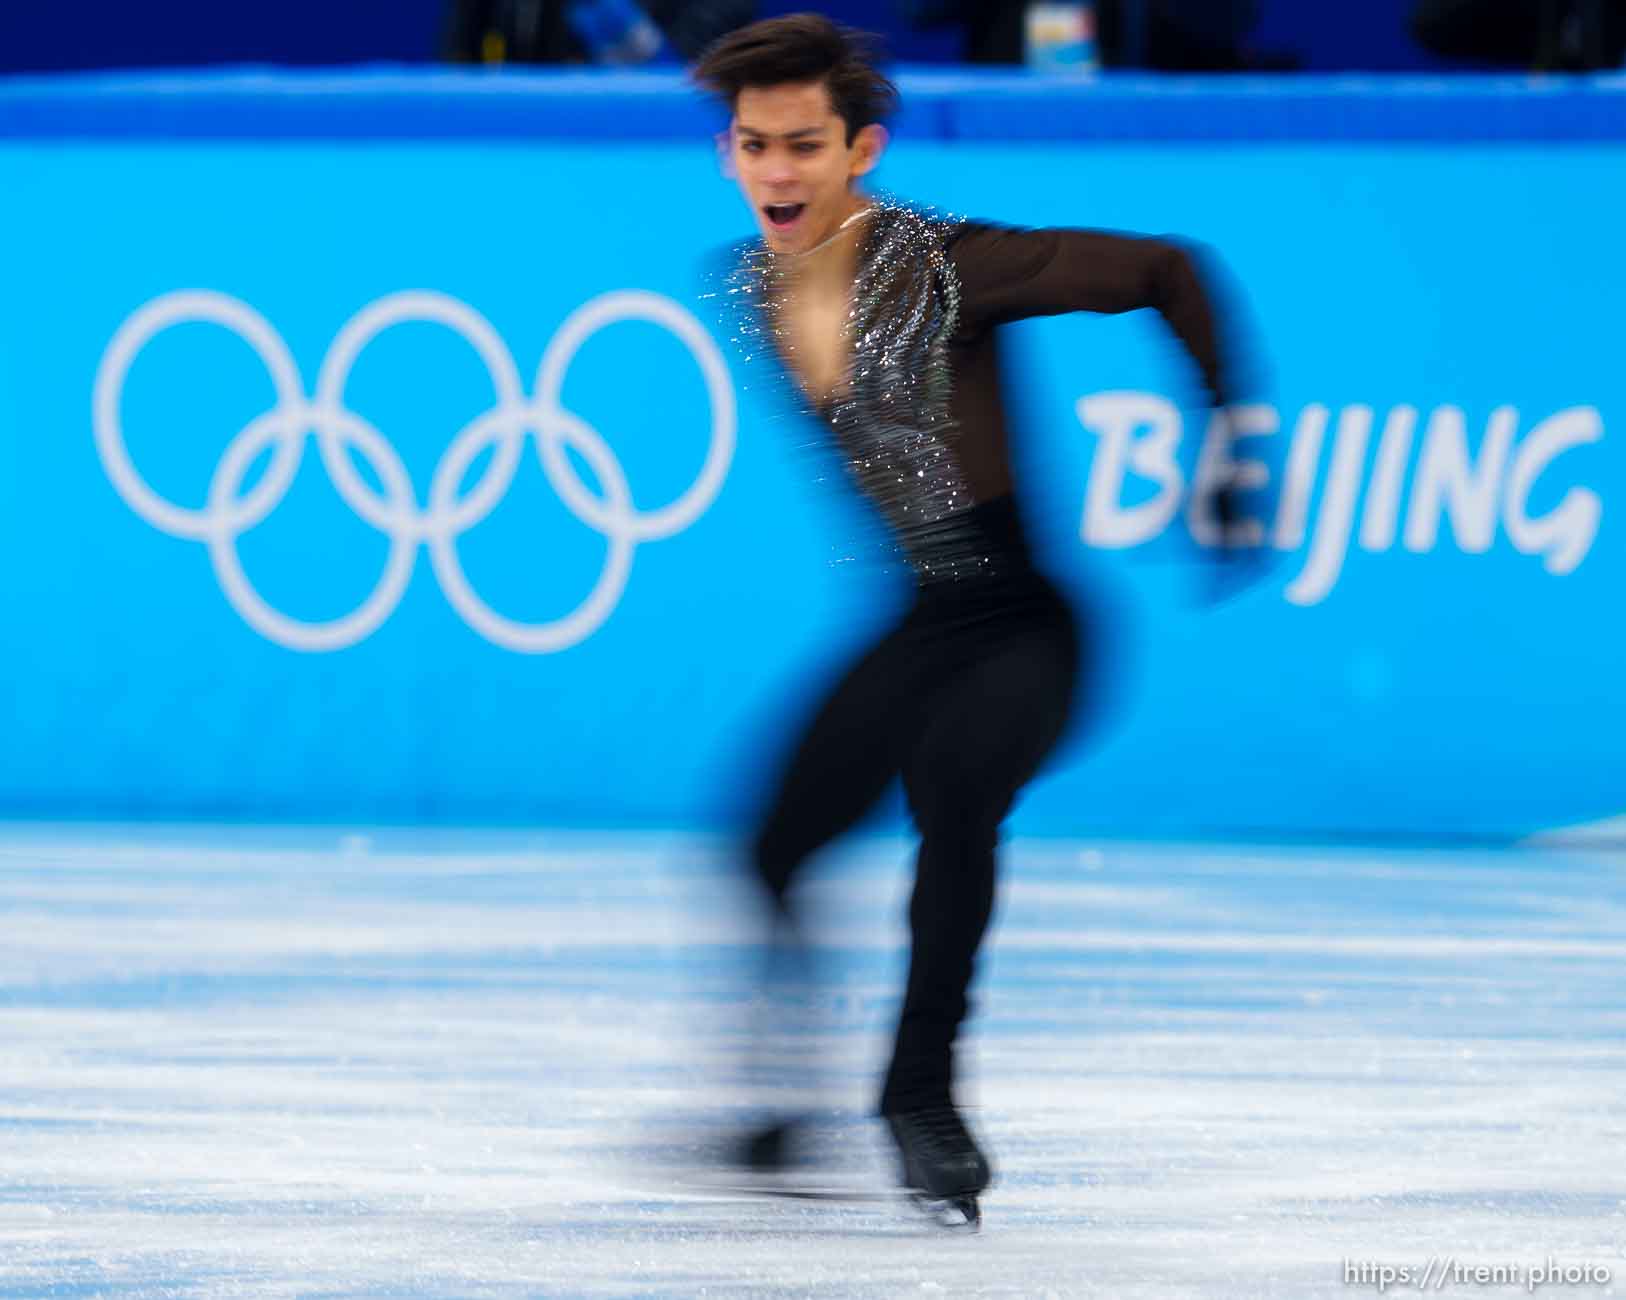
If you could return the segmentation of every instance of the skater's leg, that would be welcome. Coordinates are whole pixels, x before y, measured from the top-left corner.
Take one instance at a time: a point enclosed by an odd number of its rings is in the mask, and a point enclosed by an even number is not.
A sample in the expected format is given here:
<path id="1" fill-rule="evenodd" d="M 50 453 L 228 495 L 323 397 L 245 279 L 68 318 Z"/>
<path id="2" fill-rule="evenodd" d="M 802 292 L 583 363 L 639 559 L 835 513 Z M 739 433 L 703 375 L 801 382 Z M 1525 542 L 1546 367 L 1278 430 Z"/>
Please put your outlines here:
<path id="1" fill-rule="evenodd" d="M 788 896 L 799 868 L 811 855 L 857 823 L 878 801 L 899 771 L 910 738 L 906 730 L 918 673 L 912 656 L 909 624 L 883 638 L 848 669 L 829 692 L 789 753 L 749 850 L 753 872 L 777 912 L 789 914 Z"/>
<path id="2" fill-rule="evenodd" d="M 883 1086 L 880 1109 L 895 1113 L 951 1103 L 954 1040 L 966 1012 L 976 953 L 990 919 L 994 899 L 998 830 L 1016 794 L 1038 769 L 1065 729 L 1079 661 L 1070 624 L 1060 623 L 1008 638 L 958 674 L 929 702 L 931 717 L 905 764 L 904 777 L 911 808 L 922 836 L 909 915 L 912 945 L 908 980 L 891 1063 Z"/>
<path id="3" fill-rule="evenodd" d="M 815 978 L 812 955 L 801 932 L 792 898 L 799 869 L 814 853 L 860 820 L 876 803 L 898 773 L 907 740 L 904 721 L 916 677 L 907 624 L 875 645 L 844 673 L 823 700 L 787 758 L 750 847 L 750 866 L 768 910 L 769 940 L 747 1039 L 746 1073 L 762 1081 L 815 1085 L 816 1057 L 809 1049 L 808 1003 Z M 747 1157 L 746 1164 L 778 1164 L 784 1135 L 767 1133 Z"/>

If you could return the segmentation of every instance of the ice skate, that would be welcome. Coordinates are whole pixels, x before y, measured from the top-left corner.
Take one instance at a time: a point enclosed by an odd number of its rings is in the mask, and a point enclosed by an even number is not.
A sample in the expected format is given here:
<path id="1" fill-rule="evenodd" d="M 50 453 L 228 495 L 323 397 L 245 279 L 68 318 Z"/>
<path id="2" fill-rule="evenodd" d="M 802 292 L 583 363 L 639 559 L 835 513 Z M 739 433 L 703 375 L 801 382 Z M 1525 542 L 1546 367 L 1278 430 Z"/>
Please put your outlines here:
<path id="1" fill-rule="evenodd" d="M 978 1231 L 981 1221 L 979 1194 L 991 1183 L 991 1166 L 954 1107 L 945 1103 L 913 1110 L 887 1113 L 885 1118 L 901 1159 L 902 1182 L 912 1202 L 941 1226 Z"/>
<path id="2" fill-rule="evenodd" d="M 815 1159 L 810 1139 L 814 1124 L 800 1117 L 777 1120 L 728 1139 L 717 1152 L 714 1165 L 693 1181 L 696 1189 L 723 1196 L 768 1197 L 802 1200 L 869 1202 L 891 1199 L 891 1193 L 880 1192 L 849 1171 L 834 1169 Z"/>

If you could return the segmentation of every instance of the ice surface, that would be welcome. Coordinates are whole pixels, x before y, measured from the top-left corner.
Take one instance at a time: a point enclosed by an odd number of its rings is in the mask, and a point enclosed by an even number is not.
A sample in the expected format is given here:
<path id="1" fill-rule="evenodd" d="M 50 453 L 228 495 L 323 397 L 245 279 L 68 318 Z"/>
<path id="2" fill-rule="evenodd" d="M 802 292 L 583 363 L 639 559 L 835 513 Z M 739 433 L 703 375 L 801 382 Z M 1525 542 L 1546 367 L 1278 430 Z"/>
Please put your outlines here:
<path id="1" fill-rule="evenodd" d="M 822 1068 L 817 1082 L 750 1093 L 738 1062 L 756 936 L 722 842 L 685 836 L 0 827 L 0 1297 L 1054 1296 L 1284 1298 L 1378 1293 L 1376 1282 L 1344 1281 L 1349 1266 L 1589 1266 L 1611 1282 L 1538 1286 L 1537 1295 L 1626 1295 L 1626 857 L 1605 848 L 1411 851 L 1018 842 L 1008 846 L 1005 890 L 968 1055 L 968 1100 L 999 1168 L 980 1237 L 945 1235 L 899 1205 L 735 1200 L 707 1196 L 677 1177 L 765 1101 L 822 1103 L 831 1165 L 879 1188 L 888 1176 L 868 1110 L 896 1001 L 909 847 L 893 839 L 859 841 L 821 865 L 809 888 L 828 976 L 807 1039 Z M 1449 1275 L 1442 1291 L 1527 1295 L 1527 1285 L 1480 1285 Z"/>

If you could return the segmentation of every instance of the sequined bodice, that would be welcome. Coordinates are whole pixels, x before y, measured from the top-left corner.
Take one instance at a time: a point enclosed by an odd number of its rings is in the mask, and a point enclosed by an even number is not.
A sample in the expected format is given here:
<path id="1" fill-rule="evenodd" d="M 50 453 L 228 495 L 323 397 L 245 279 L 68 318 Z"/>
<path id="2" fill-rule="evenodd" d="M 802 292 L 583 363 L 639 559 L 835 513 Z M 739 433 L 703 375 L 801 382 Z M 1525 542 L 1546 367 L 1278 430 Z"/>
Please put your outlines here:
<path id="1" fill-rule="evenodd" d="M 790 266 L 759 242 L 743 247 L 726 288 L 740 310 L 736 319 L 744 342 L 773 357 L 803 406 L 832 434 L 848 474 L 886 520 L 894 543 L 922 582 L 986 573 L 992 563 L 986 538 L 969 512 L 975 501 L 956 455 L 949 346 L 959 318 L 960 285 L 945 246 L 957 224 L 895 202 L 877 200 L 861 232 L 848 321 L 850 364 L 843 384 L 825 400 L 814 400 L 794 378 L 794 349 L 779 308 L 788 287 Z"/>

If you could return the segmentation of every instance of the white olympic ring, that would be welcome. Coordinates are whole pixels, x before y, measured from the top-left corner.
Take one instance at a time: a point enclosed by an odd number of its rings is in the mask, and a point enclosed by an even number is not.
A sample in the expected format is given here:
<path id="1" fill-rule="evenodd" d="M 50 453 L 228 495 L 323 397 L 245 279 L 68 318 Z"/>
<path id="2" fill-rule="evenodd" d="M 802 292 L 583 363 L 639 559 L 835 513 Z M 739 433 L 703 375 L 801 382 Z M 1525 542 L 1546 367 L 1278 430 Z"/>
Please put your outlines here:
<path id="1" fill-rule="evenodd" d="M 219 292 L 196 290 L 167 293 L 138 308 L 118 329 L 101 359 L 94 385 L 93 422 L 97 451 L 113 487 L 136 514 L 166 533 L 206 543 L 223 592 L 245 622 L 273 641 L 302 651 L 331 651 L 355 644 L 374 632 L 396 608 L 412 573 L 419 543 L 425 544 L 442 591 L 470 627 L 497 645 L 530 654 L 560 651 L 589 637 L 611 614 L 627 582 L 636 543 L 672 536 L 692 524 L 716 497 L 732 456 L 737 425 L 733 389 L 721 352 L 699 322 L 672 299 L 641 290 L 614 291 L 594 298 L 569 316 L 549 343 L 537 372 L 535 399 L 527 399 L 516 364 L 494 327 L 464 302 L 434 291 L 405 291 L 386 296 L 361 310 L 340 330 L 321 366 L 314 400 L 307 401 L 294 357 L 273 327 L 253 307 Z M 276 405 L 241 429 L 221 454 L 202 509 L 184 508 L 157 495 L 136 470 L 125 442 L 120 414 L 125 378 L 134 359 L 154 336 L 177 323 L 213 322 L 239 334 L 263 360 L 276 391 Z M 580 347 L 601 328 L 626 319 L 660 324 L 686 345 L 699 366 L 710 398 L 711 428 L 707 457 L 696 479 L 677 499 L 654 511 L 636 510 L 622 466 L 599 433 L 560 403 L 565 374 Z M 250 584 L 238 556 L 237 537 L 264 520 L 285 497 L 299 468 L 307 432 L 313 432 L 322 463 L 340 497 L 367 523 L 390 539 L 381 579 L 357 610 L 326 623 L 302 622 L 273 609 Z M 545 476 L 568 508 L 609 542 L 602 574 L 585 600 L 567 615 L 547 623 L 522 623 L 498 614 L 473 591 L 457 554 L 457 537 L 488 516 L 512 484 L 528 433 L 534 433 Z M 380 332 L 407 320 L 439 323 L 462 335 L 481 357 L 496 390 L 496 404 L 457 433 L 433 471 L 427 508 L 419 511 L 407 469 L 379 430 L 343 406 L 345 385 L 358 355 Z M 490 464 L 479 482 L 459 499 L 462 477 L 488 444 L 494 446 Z M 585 487 L 563 450 L 568 443 L 589 465 L 602 489 L 602 498 Z M 271 461 L 254 488 L 241 495 L 245 474 L 268 446 Z M 350 447 L 366 457 L 384 493 L 374 493 L 352 463 Z"/>

